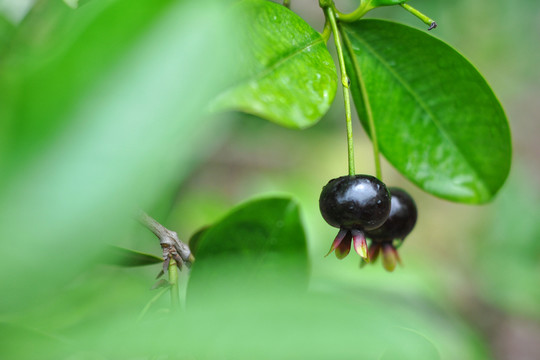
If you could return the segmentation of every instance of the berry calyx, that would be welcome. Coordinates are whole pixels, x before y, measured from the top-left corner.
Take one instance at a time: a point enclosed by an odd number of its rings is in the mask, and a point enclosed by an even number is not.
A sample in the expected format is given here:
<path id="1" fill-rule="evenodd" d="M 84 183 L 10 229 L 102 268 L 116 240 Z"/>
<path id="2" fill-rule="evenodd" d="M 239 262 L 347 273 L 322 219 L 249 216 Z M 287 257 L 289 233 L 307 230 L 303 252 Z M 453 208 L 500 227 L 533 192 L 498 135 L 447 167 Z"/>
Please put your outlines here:
<path id="1" fill-rule="evenodd" d="M 417 220 L 417 210 L 415 202 L 407 192 L 399 188 L 391 187 L 389 189 L 391 196 L 391 209 L 388 219 L 378 228 L 366 231 L 366 235 L 371 241 L 368 252 L 372 261 L 376 260 L 380 252 L 382 252 L 383 258 L 383 265 L 387 271 L 394 271 L 396 264 L 401 262 L 397 249 L 403 242 L 405 238 L 413 229 Z"/>
<path id="2" fill-rule="evenodd" d="M 349 252 L 352 241 L 357 254 L 368 260 L 368 251 L 364 231 L 376 229 L 386 221 L 390 213 L 390 194 L 383 182 L 370 175 L 355 175 L 353 176 L 344 176 L 331 180 L 323 187 L 319 201 L 320 210 L 323 217 L 330 225 L 340 229 L 327 255 L 336 249 L 336 256 L 342 260 Z"/>

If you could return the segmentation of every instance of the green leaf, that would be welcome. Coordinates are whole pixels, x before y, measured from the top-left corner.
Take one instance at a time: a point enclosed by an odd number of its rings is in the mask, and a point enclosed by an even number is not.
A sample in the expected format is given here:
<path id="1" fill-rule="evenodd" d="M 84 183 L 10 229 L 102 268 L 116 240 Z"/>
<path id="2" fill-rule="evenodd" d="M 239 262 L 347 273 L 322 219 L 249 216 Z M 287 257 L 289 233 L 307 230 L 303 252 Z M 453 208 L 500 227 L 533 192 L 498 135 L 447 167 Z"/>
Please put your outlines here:
<path id="1" fill-rule="evenodd" d="M 4 49 L 11 39 L 15 31 L 15 27 L 14 26 L 10 21 L 6 19 L 2 13 L 0 13 L 0 54 L 4 54 Z"/>
<path id="2" fill-rule="evenodd" d="M 288 198 L 266 198 L 248 202 L 234 209 L 223 219 L 202 233 L 201 238 L 198 242 L 197 260 L 194 264 L 188 290 L 189 297 L 198 300 L 215 298 L 217 292 L 241 294 L 262 283 L 269 288 L 273 285 L 282 286 L 290 285 L 297 289 L 305 289 L 307 285 L 308 273 L 306 238 L 301 222 L 297 203 Z"/>
<path id="3" fill-rule="evenodd" d="M 18 153 L 22 161 L 27 153 L 42 145 L 66 126 L 70 120 L 70 111 L 79 104 L 84 97 L 89 97 L 89 91 L 104 78 L 112 76 L 120 62 L 127 57 L 126 53 L 139 43 L 144 34 L 149 33 L 166 11 L 172 7 L 172 0 L 166 0 L 158 2 L 140 1 L 135 7 L 131 1 L 121 0 L 114 0 L 106 2 L 93 2 L 75 11 L 59 1 L 37 2 L 20 25 L 12 41 L 12 46 L 7 48 L 0 62 L 0 71 L 7 74 L 0 85 L 9 86 L 6 90 L 0 88 L 0 117 L 4 120 L 0 127 L 0 131 L 5 138 L 0 144 L 0 160 L 2 160 L 2 151 Z M 20 126 L 12 124 L 25 124 Z"/>
<path id="4" fill-rule="evenodd" d="M 503 109 L 489 86 L 476 69 L 463 56 L 443 42 L 421 31 L 399 24 L 378 20 L 365 20 L 352 24 L 342 25 L 341 29 L 346 45 L 346 67 L 352 83 L 352 92 L 359 116 L 364 127 L 369 132 L 366 102 L 370 105 L 381 152 L 405 176 L 424 190 L 436 196 L 463 203 L 482 203 L 490 201 L 504 183 L 510 169 L 511 157 L 511 144 L 509 127 Z M 362 92 L 361 80 L 366 87 Z"/>
<path id="5" fill-rule="evenodd" d="M 188 243 L 191 251 L 194 256 L 197 256 L 197 252 L 199 247 L 200 241 L 201 240 L 203 236 L 210 227 L 208 226 L 204 226 L 194 233 L 190 238 Z"/>
<path id="6" fill-rule="evenodd" d="M 133 250 L 111 245 L 104 248 L 104 250 L 99 259 L 100 263 L 129 267 L 150 265 L 163 262 L 163 259 L 157 256 Z"/>
<path id="7" fill-rule="evenodd" d="M 65 346 L 66 340 L 55 335 L 34 329 L 29 324 L 21 323 L 12 323 L 0 321 L 0 334 L 3 334 L 0 338 L 0 345 L 2 357 L 8 357 L 20 359 L 30 359 L 36 356 L 36 349 L 48 349 L 48 355 L 52 358 L 61 357 L 60 351 L 51 351 L 52 348 L 57 347 L 61 345 Z M 27 346 L 29 342 L 33 343 L 31 347 Z"/>
<path id="8" fill-rule="evenodd" d="M 335 96 L 337 84 L 335 65 L 322 37 L 298 16 L 283 6 L 272 2 L 259 0 L 244 0 L 235 7 L 241 33 L 237 35 L 241 40 L 240 48 L 235 51 L 238 53 L 236 81 L 219 95 L 212 106 L 212 110 L 237 110 L 258 116 L 286 127 L 295 128 L 304 128 L 314 124 L 326 113 Z"/>

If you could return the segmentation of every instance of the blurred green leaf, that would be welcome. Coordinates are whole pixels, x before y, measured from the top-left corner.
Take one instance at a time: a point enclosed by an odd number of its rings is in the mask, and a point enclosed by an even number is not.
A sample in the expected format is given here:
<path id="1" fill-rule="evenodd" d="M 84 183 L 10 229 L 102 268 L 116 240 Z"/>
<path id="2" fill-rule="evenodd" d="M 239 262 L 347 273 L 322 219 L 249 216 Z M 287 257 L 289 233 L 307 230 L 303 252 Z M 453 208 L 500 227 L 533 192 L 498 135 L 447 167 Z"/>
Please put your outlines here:
<path id="1" fill-rule="evenodd" d="M 394 334 L 395 337 L 400 338 L 396 342 L 400 343 L 408 348 L 408 351 L 404 351 L 403 347 L 395 346 L 387 347 L 385 351 L 379 359 L 381 360 L 412 359 L 433 360 L 442 359 L 435 344 L 424 335 L 413 330 L 404 328 L 396 328 Z"/>
<path id="2" fill-rule="evenodd" d="M 341 281 L 329 283 L 330 293 L 301 293 L 285 290 L 276 283 L 258 282 L 236 294 L 237 287 L 230 288 L 228 293 L 206 298 L 197 297 L 197 301 L 190 301 L 186 310 L 177 321 L 162 322 L 155 318 L 148 317 L 146 322 L 137 327 L 129 326 L 121 321 L 114 323 L 106 319 L 103 324 L 88 331 L 93 337 L 84 339 L 78 349 L 93 348 L 112 358 L 128 358 L 143 354 L 170 352 L 198 358 L 233 358 L 282 359 L 295 358 L 380 359 L 383 355 L 385 359 L 486 359 L 487 355 L 473 332 L 457 319 L 421 296 L 402 295 L 388 288 L 384 291 L 350 284 L 348 291 L 341 287 Z M 228 257 L 231 265 L 221 278 L 206 279 L 205 286 L 211 289 L 215 287 L 226 287 L 230 275 L 234 276 L 235 257 Z M 122 346 L 110 346 L 111 339 L 126 345 Z M 287 269 L 283 269 L 281 276 L 288 277 Z"/>
<path id="3" fill-rule="evenodd" d="M 346 60 L 347 70 L 352 82 L 352 92 L 359 116 L 364 127 L 369 134 L 369 125 L 366 110 L 366 98 L 371 109 L 381 151 L 390 162 L 404 175 L 424 190 L 436 196 L 463 203 L 484 203 L 490 201 L 503 184 L 509 172 L 511 160 L 511 144 L 509 128 L 503 109 L 487 83 L 473 66 L 451 47 L 421 31 L 400 24 L 378 20 L 364 20 L 353 24 L 343 24 L 342 31 L 346 45 Z M 360 78 L 365 85 L 365 94 L 360 84 Z"/>
<path id="4" fill-rule="evenodd" d="M 186 311 L 176 315 L 163 311 L 169 304 L 168 296 L 155 300 L 161 291 L 148 291 L 148 284 L 130 271 L 121 270 L 110 272 L 103 267 L 97 267 L 83 276 L 76 283 L 59 291 L 59 296 L 41 310 L 56 309 L 59 315 L 40 325 L 48 328 L 51 322 L 56 324 L 55 332 L 65 337 L 69 342 L 56 344 L 36 344 L 33 355 L 37 351 L 43 359 L 69 358 L 68 355 L 91 353 L 97 358 L 120 359 L 177 354 L 184 358 L 284 359 L 291 358 L 351 359 L 356 358 L 368 359 L 395 358 L 396 348 L 400 350 L 398 359 L 436 359 L 437 352 L 445 359 L 484 359 L 488 357 L 473 331 L 464 325 L 463 321 L 412 289 L 407 282 L 403 284 L 408 290 L 404 293 L 385 284 L 381 277 L 377 285 L 385 289 L 357 284 L 359 279 L 337 279 L 327 282 L 327 292 L 300 292 L 285 289 L 278 284 L 261 281 L 236 293 L 237 288 L 229 287 L 229 293 L 209 298 L 198 298 L 188 304 Z M 222 273 L 220 278 L 206 278 L 204 285 L 210 288 L 227 286 L 229 276 L 235 276 L 234 265 L 238 260 L 231 256 L 228 260 L 233 271 Z M 151 307 L 140 322 L 136 323 L 135 318 L 149 299 Z M 35 359 L 30 355 L 17 358 L 17 350 L 10 347 L 7 359 Z M 2 340 L 20 342 L 19 334 L 8 333 Z M 289 268 L 277 269 L 283 279 L 290 275 Z M 39 312 L 27 314 L 26 321 L 31 322 Z M 64 357 L 50 356 L 60 351 L 66 353 Z M 353 344 L 340 346 L 331 346 L 327 344 Z M 215 270 L 227 270 L 221 267 Z"/>
<path id="5" fill-rule="evenodd" d="M 1 84 L 8 87 L 0 90 L 0 117 L 2 121 L 0 127 L 6 139 L 0 145 L 0 161 L 7 152 L 17 153 L 17 161 L 25 161 L 36 149 L 47 145 L 51 137 L 70 125 L 72 112 L 98 83 L 120 69 L 114 69 L 124 59 L 131 48 L 141 41 L 141 37 L 156 25 L 162 15 L 175 1 L 169 0 L 156 2 L 142 1 L 135 6 L 127 0 L 96 1 L 74 12 L 61 1 L 38 1 L 19 26 L 10 46 L 0 59 L 0 71 L 3 75 Z"/>
<path id="6" fill-rule="evenodd" d="M 50 349 L 57 349 L 67 345 L 67 340 L 27 327 L 23 324 L 11 324 L 0 321 L 0 354 L 3 358 L 30 359 L 36 357 L 36 349 L 47 349 L 47 355 L 40 354 L 39 358 L 50 359 L 59 356 L 60 352 L 56 350 L 52 351 Z M 32 343 L 32 347 L 27 345 Z"/>
<path id="7" fill-rule="evenodd" d="M 0 13 L 0 60 L 5 51 L 4 47 L 5 48 L 8 43 L 11 39 L 15 30 L 14 26 L 10 21 L 6 19 L 2 13 Z"/>
<path id="8" fill-rule="evenodd" d="M 190 249 L 194 256 L 197 256 L 198 249 L 200 244 L 200 240 L 204 237 L 203 236 L 210 227 L 211 226 L 207 226 L 203 227 L 197 231 L 190 237 L 189 241 L 189 245 Z"/>
<path id="9" fill-rule="evenodd" d="M 163 259 L 157 256 L 129 249 L 124 248 L 117 246 L 110 245 L 106 246 L 103 252 L 99 258 L 99 262 L 106 264 L 130 267 L 138 266 L 142 266 L 154 264 L 163 262 Z"/>
<path id="10" fill-rule="evenodd" d="M 201 160 L 226 133 L 228 124 L 221 119 L 202 116 L 204 107 L 227 80 L 230 38 L 233 27 L 221 1 L 141 1 L 113 0 L 109 1 L 93 1 L 74 11 L 59 1 L 40 1 L 19 27 L 17 43 L 1 61 L 0 134 L 10 141 L 0 143 L 0 232 L 0 251 L 8 259 L 0 264 L 1 312 L 12 313 L 55 295 L 56 290 L 92 262 L 105 246 L 128 236 L 133 224 L 130 215 L 136 209 L 155 203 L 165 190 L 177 187 L 193 166 Z M 47 266 L 41 261 L 29 261 L 29 257 L 43 258 Z M 34 281 L 37 273 L 48 281 Z M 24 263 L 25 271 L 13 272 Z"/>
<path id="11" fill-rule="evenodd" d="M 263 283 L 269 286 L 276 283 L 280 286 L 292 285 L 298 289 L 306 289 L 308 278 L 308 269 L 306 239 L 300 217 L 298 203 L 288 198 L 267 198 L 248 202 L 234 209 L 223 219 L 202 233 L 197 252 L 197 259 L 193 266 L 188 291 L 189 299 L 214 298 L 207 294 L 216 291 L 225 291 L 229 293 L 248 289 L 256 284 Z M 222 287 L 218 288 L 206 286 L 210 283 L 222 283 Z"/>
<path id="12" fill-rule="evenodd" d="M 283 6 L 269 1 L 257 0 L 243 0 L 234 9 L 237 20 L 241 25 L 238 36 L 241 40 L 241 46 L 235 50 L 238 54 L 237 69 L 237 81 L 218 96 L 213 106 L 213 110 L 238 110 L 258 116 L 284 126 L 294 128 L 304 128 L 314 124 L 327 112 L 335 96 L 337 84 L 335 65 L 322 37 L 301 18 Z"/>

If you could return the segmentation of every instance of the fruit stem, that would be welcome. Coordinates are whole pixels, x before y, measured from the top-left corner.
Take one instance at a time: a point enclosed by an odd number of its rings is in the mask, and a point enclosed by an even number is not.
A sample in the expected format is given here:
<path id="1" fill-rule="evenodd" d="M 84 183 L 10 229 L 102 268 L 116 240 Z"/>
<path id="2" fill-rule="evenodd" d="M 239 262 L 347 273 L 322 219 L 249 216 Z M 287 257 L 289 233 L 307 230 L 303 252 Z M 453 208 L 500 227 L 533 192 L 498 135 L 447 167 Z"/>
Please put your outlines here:
<path id="1" fill-rule="evenodd" d="M 431 30 L 437 27 L 437 25 L 435 21 L 430 18 L 406 3 L 401 3 L 403 4 L 400 4 L 403 8 L 418 18 L 427 25 L 429 26 L 428 30 Z"/>
<path id="2" fill-rule="evenodd" d="M 325 42 L 326 44 L 328 41 L 332 30 L 329 22 L 326 18 L 324 26 L 323 31 L 321 34 L 321 35 Z"/>
<path id="3" fill-rule="evenodd" d="M 168 269 L 168 273 L 169 281 L 171 285 L 170 289 L 171 293 L 171 307 L 174 312 L 180 309 L 180 299 L 179 295 L 178 276 L 178 269 L 175 260 L 171 259 Z"/>
<path id="4" fill-rule="evenodd" d="M 354 50 L 348 37 L 344 31 L 342 31 L 344 44 L 350 56 L 356 77 L 359 84 L 367 120 L 369 127 L 369 135 L 371 139 L 373 148 L 374 160 L 376 177 L 382 181 L 382 174 L 377 134 L 370 102 L 361 70 L 356 57 L 354 54 Z"/>
<path id="5" fill-rule="evenodd" d="M 327 6 L 323 8 L 327 20 L 330 24 L 334 38 L 337 53 L 341 72 L 341 81 L 343 89 L 343 94 L 345 106 L 346 123 L 347 131 L 348 155 L 348 163 L 349 175 L 351 176 L 355 175 L 354 151 L 352 125 L 352 117 L 350 99 L 350 90 L 349 92 L 350 81 L 347 75 L 345 65 L 342 45 L 340 35 L 338 30 L 335 12 L 331 6 Z"/>
<path id="6" fill-rule="evenodd" d="M 355 10 L 350 13 L 342 13 L 333 6 L 333 9 L 335 13 L 336 18 L 340 21 L 345 22 L 354 22 L 358 20 L 363 17 L 366 13 L 374 8 L 371 4 L 371 1 L 366 1 L 362 0 L 359 6 Z"/>

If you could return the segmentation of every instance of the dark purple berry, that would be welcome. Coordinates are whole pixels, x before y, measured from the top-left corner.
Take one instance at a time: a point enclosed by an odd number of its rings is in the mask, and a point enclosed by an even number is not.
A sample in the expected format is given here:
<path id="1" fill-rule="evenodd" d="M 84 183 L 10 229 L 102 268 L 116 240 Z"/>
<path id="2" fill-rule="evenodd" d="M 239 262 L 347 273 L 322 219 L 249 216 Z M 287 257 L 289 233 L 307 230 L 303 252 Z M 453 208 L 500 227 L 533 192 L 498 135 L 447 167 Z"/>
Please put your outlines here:
<path id="1" fill-rule="evenodd" d="M 369 255 L 372 261 L 375 261 L 381 251 L 383 255 L 383 265 L 389 271 L 393 271 L 397 262 L 401 263 L 397 248 L 403 241 L 407 235 L 411 232 L 415 225 L 417 220 L 417 210 L 415 202 L 409 194 L 401 189 L 393 187 L 389 188 L 391 195 L 391 208 L 389 217 L 383 225 L 376 229 L 366 231 L 365 235 L 373 241 L 369 247 Z M 397 240 L 397 247 L 395 241 L 395 240 Z"/>
<path id="2" fill-rule="evenodd" d="M 403 240 L 412 230 L 416 224 L 417 216 L 417 210 L 415 202 L 409 194 L 400 188 L 393 187 L 389 188 L 391 196 L 391 207 L 389 217 L 380 227 L 366 232 L 366 236 L 376 242 L 391 242 L 395 239 Z"/>
<path id="3" fill-rule="evenodd" d="M 390 212 L 390 195 L 384 183 L 372 176 L 366 175 L 355 175 L 353 176 L 344 176 L 331 180 L 322 190 L 319 201 L 320 210 L 323 217 L 331 226 L 341 228 L 329 252 L 336 250 L 336 256 L 341 259 L 349 253 L 351 244 L 353 242 L 356 252 L 364 258 L 368 257 L 364 231 L 377 228 L 385 222 Z"/>
<path id="4" fill-rule="evenodd" d="M 372 176 L 366 175 L 356 175 L 354 176 L 344 176 L 331 180 L 322 190 L 319 201 L 320 209 L 323 218 L 332 226 L 345 229 L 350 229 L 369 230 L 374 229 L 382 225 L 388 217 L 390 212 L 390 195 L 384 183 Z"/>

